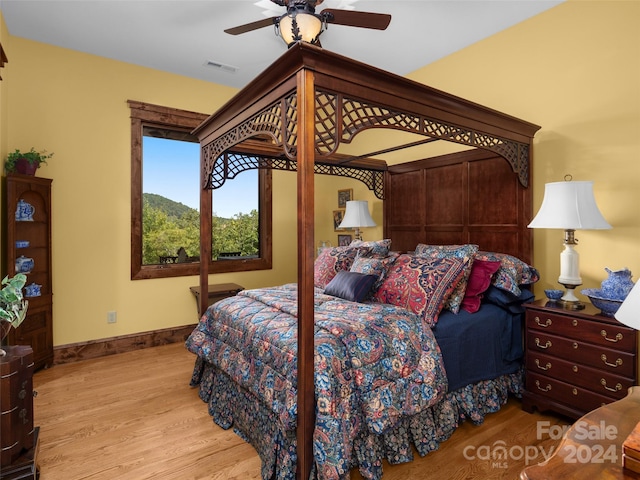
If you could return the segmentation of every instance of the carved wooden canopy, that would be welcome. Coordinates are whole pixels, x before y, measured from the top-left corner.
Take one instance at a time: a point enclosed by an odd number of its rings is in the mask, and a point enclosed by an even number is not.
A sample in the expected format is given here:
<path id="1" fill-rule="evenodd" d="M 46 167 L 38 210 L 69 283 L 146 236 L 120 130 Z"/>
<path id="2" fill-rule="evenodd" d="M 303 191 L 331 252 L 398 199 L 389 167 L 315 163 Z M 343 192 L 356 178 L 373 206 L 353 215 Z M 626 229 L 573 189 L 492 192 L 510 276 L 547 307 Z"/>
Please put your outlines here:
<path id="1" fill-rule="evenodd" d="M 528 186 L 531 139 L 539 127 L 426 86 L 301 42 L 290 49 L 266 71 L 194 131 L 201 139 L 203 162 L 203 188 L 217 188 L 241 171 L 252 168 L 267 168 L 295 170 L 298 151 L 299 116 L 297 73 L 304 70 L 314 72 L 313 104 L 314 152 L 317 172 L 350 176 L 365 182 L 379 198 L 383 198 L 382 176 L 386 166 L 384 162 L 352 163 L 336 154 L 341 143 L 350 143 L 358 133 L 371 128 L 395 129 L 420 135 L 431 140 L 443 140 L 493 151 L 507 160 L 523 185 Z M 266 150 L 261 153 L 257 148 L 243 154 L 222 155 L 250 139 L 262 139 Z M 331 169 L 338 164 L 341 168 Z"/>

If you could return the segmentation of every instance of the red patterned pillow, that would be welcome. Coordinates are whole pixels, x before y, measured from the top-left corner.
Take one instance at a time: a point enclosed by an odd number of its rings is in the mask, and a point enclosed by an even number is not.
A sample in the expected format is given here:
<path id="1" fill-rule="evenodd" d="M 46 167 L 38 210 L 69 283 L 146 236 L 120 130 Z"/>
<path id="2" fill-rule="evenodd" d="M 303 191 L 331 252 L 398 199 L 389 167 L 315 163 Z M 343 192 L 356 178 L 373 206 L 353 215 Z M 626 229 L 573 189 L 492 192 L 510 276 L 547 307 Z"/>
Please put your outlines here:
<path id="1" fill-rule="evenodd" d="M 358 252 L 370 252 L 370 248 L 343 246 L 343 247 L 324 248 L 314 263 L 314 286 L 320 288 L 324 289 L 329 282 L 333 279 L 338 271 L 344 270 L 349 271 L 354 260 Z"/>
<path id="2" fill-rule="evenodd" d="M 493 275 L 497 272 L 501 265 L 500 261 L 492 261 L 474 260 L 461 308 L 471 313 L 475 313 L 479 310 L 483 294 L 488 289 L 491 284 Z"/>
<path id="3" fill-rule="evenodd" d="M 464 261 L 457 258 L 426 258 L 402 254 L 389 269 L 383 282 L 373 298 L 377 301 L 402 307 L 412 311 L 420 316 L 430 326 L 434 326 L 438 320 L 438 316 L 448 298 L 464 275 Z"/>
<path id="4" fill-rule="evenodd" d="M 415 254 L 419 256 L 433 258 L 448 258 L 452 257 L 461 259 L 464 263 L 464 274 L 463 278 L 458 284 L 456 288 L 446 302 L 444 308 L 448 309 L 454 313 L 458 313 L 464 298 L 466 288 L 469 275 L 470 275 L 474 258 L 479 249 L 478 245 L 473 244 L 457 245 L 432 245 L 418 244 L 415 250 Z"/>

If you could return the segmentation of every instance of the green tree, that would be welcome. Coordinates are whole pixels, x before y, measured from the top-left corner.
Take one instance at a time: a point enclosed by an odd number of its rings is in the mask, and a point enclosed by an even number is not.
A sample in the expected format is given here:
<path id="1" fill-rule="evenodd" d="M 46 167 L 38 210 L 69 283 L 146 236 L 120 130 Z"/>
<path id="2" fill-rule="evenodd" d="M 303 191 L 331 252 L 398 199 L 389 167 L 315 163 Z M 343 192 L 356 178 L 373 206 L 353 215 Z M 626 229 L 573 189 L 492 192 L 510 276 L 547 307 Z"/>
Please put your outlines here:
<path id="1" fill-rule="evenodd" d="M 187 256 L 195 259 L 199 257 L 200 237 L 200 225 L 199 214 L 197 210 L 188 208 L 176 208 L 172 201 L 156 195 L 150 196 L 146 193 L 143 198 L 143 264 L 148 265 L 160 263 L 160 257 L 171 256 L 177 256 L 179 248 L 184 247 Z M 212 219 L 212 237 L 213 241 L 212 258 L 216 259 L 220 252 L 239 252 L 243 256 L 258 255 L 259 249 L 258 210 L 253 210 L 248 214 L 239 213 L 230 219 L 222 218 L 214 215 Z"/>
<path id="2" fill-rule="evenodd" d="M 259 245 L 258 214 L 257 210 L 253 210 L 248 214 L 238 213 L 231 219 L 222 219 L 214 215 L 212 226 L 213 248 L 213 258 L 216 258 L 220 252 L 240 252 L 241 256 L 255 255 L 259 253 Z"/>

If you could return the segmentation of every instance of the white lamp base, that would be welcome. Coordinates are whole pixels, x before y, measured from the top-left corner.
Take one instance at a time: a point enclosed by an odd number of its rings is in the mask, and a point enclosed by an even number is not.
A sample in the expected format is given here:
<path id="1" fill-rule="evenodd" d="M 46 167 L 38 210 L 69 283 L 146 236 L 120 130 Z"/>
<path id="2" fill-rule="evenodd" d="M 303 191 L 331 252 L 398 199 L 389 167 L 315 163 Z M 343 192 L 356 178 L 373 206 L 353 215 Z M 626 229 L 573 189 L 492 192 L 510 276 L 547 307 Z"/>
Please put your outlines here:
<path id="1" fill-rule="evenodd" d="M 579 274 L 579 255 L 574 247 L 577 242 L 574 235 L 575 231 L 571 229 L 565 229 L 564 249 L 561 255 L 561 270 L 558 282 L 566 288 L 565 293 L 560 299 L 560 303 L 564 308 L 574 310 L 580 310 L 585 308 L 585 304 L 583 303 L 575 296 L 574 289 L 582 284 L 582 280 Z"/>
<path id="2" fill-rule="evenodd" d="M 564 294 L 559 301 L 563 308 L 571 310 L 580 310 L 585 308 L 585 304 L 578 299 L 575 295 L 574 290 L 580 285 L 569 284 L 565 284 L 561 283 L 566 289 Z"/>

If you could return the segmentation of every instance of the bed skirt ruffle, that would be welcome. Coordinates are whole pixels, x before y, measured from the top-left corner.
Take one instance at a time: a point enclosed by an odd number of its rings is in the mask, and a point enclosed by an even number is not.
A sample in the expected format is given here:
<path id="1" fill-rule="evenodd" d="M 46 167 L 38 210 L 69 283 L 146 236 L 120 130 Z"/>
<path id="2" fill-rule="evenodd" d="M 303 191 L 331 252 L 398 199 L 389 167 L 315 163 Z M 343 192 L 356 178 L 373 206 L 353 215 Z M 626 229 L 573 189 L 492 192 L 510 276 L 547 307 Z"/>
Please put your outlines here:
<path id="1" fill-rule="evenodd" d="M 486 414 L 496 412 L 507 402 L 509 395 L 520 397 L 523 389 L 523 369 L 515 373 L 504 375 L 492 380 L 481 381 L 448 393 L 435 405 L 418 414 L 401 419 L 397 424 L 380 435 L 376 435 L 363 428 L 359 431 L 353 441 L 353 453 L 349 459 L 349 468 L 357 468 L 365 479 L 378 480 L 382 479 L 382 460 L 386 459 L 391 465 L 413 461 L 413 445 L 421 457 L 439 448 L 440 443 L 448 439 L 461 423 L 468 419 L 475 424 L 481 424 Z M 295 480 L 296 448 L 296 430 L 283 431 L 280 426 L 277 416 L 251 393 L 241 388 L 224 373 L 197 357 L 190 385 L 199 388 L 199 396 L 208 406 L 209 413 L 217 425 L 224 429 L 234 428 L 234 432 L 254 447 L 262 460 L 262 480 Z M 314 455 L 316 462 L 315 479 L 349 480 L 351 470 L 337 471 L 330 460 L 331 452 L 319 451 L 318 443 L 314 441 Z"/>

